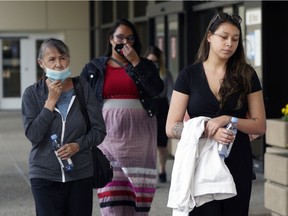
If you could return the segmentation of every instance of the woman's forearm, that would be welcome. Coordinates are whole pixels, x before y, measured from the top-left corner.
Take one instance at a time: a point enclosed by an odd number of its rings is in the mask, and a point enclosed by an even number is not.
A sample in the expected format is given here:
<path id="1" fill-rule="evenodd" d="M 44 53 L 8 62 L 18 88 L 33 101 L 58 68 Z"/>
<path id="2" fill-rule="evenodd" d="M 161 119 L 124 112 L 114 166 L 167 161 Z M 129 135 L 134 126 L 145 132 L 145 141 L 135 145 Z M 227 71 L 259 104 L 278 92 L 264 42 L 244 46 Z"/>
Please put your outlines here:
<path id="1" fill-rule="evenodd" d="M 180 139 L 181 137 L 181 136 L 183 129 L 184 126 L 183 122 L 177 122 L 172 128 L 171 130 L 173 135 L 173 139 L 174 138 Z"/>

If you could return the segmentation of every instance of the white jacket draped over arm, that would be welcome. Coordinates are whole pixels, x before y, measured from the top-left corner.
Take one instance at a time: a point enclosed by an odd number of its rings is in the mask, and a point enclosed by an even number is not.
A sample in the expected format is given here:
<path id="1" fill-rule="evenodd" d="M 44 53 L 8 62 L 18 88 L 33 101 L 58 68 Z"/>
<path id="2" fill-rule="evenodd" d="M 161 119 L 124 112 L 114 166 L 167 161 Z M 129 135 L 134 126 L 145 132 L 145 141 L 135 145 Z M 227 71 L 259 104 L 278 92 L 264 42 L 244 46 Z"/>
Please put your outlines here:
<path id="1" fill-rule="evenodd" d="M 173 209 L 173 216 L 188 216 L 189 212 L 192 211 L 195 206 L 200 206 L 209 201 L 225 199 L 235 196 L 237 194 L 235 184 L 229 170 L 224 162 L 224 159 L 219 156 L 217 148 L 219 146 L 215 140 L 206 138 L 200 138 L 204 132 L 205 122 L 211 118 L 200 116 L 184 122 L 184 126 L 180 141 L 179 141 L 175 155 L 167 206 Z"/>

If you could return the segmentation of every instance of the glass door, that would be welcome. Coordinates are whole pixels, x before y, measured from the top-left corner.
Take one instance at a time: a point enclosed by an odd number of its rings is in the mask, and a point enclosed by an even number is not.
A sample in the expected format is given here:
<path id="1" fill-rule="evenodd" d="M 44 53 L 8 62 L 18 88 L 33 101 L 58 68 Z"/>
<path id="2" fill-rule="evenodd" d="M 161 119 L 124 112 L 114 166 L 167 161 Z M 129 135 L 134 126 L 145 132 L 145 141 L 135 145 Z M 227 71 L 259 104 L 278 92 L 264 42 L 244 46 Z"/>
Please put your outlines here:
<path id="1" fill-rule="evenodd" d="M 173 77 L 174 81 L 176 80 L 181 68 L 180 69 L 180 65 L 179 58 L 180 60 L 179 42 L 180 38 L 179 33 L 179 15 L 177 14 L 172 14 L 168 16 L 168 59 L 168 67 Z"/>
<path id="2" fill-rule="evenodd" d="M 17 107 L 19 107 L 19 99 L 21 96 L 21 47 L 21 38 L 14 38 L 2 38 L 0 41 L 1 52 L 0 56 L 2 60 L 1 71 L 2 71 L 1 76 L 1 91 L 0 89 L 1 97 L 1 109 L 8 109 L 10 106 L 10 104 L 18 104 Z"/>
<path id="3" fill-rule="evenodd" d="M 38 34 L 29 34 L 18 36 L 20 35 L 4 35 L 0 34 L 0 75 L 0 110 L 16 110 L 21 109 L 21 101 L 22 95 L 24 91 L 27 87 L 35 82 L 43 76 L 43 71 L 38 65 L 37 60 L 38 50 L 43 40 L 49 37 L 54 37 L 64 40 L 60 35 Z"/>
<path id="4" fill-rule="evenodd" d="M 166 47 L 165 28 L 165 18 L 164 16 L 160 16 L 155 18 L 155 34 L 156 32 L 155 38 L 155 45 L 159 47 L 160 51 L 161 49 L 163 53 L 166 54 Z"/>

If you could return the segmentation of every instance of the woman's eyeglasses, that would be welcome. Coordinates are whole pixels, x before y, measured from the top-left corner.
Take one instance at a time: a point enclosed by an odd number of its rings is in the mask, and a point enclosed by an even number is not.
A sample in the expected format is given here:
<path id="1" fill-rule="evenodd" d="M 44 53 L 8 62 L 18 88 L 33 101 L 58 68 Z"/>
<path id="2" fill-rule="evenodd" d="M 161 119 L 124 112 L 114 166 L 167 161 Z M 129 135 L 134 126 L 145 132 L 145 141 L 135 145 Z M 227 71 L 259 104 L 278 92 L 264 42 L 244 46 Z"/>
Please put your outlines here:
<path id="1" fill-rule="evenodd" d="M 117 34 L 119 35 L 114 35 L 119 43 L 123 42 L 124 39 L 126 39 L 126 41 L 131 43 L 135 41 L 135 39 L 134 35 L 130 35 L 126 37 L 122 34 Z"/>
<path id="2" fill-rule="evenodd" d="M 238 15 L 232 14 L 232 15 L 225 13 L 218 13 L 214 18 L 211 23 L 210 30 L 211 28 L 217 19 L 218 19 L 222 22 L 230 21 L 240 26 L 241 22 L 242 22 L 242 18 Z"/>

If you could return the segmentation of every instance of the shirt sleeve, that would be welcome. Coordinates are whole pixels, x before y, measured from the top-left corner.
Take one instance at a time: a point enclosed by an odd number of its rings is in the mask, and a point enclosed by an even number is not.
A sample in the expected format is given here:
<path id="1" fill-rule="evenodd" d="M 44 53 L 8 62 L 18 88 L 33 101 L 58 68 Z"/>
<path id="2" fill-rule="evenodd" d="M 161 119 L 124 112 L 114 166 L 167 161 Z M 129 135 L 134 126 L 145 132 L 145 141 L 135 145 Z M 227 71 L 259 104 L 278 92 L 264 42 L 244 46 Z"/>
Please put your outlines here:
<path id="1" fill-rule="evenodd" d="M 187 66 L 186 68 L 185 68 L 181 71 L 180 72 L 177 78 L 174 86 L 174 90 L 182 93 L 190 95 L 189 94 L 190 89 L 189 87 L 189 83 L 190 77 L 188 71 L 189 73 L 189 70 Z"/>
<path id="2" fill-rule="evenodd" d="M 258 76 L 255 70 L 254 70 L 251 80 L 251 93 L 252 93 L 262 90 L 262 87 Z"/>

